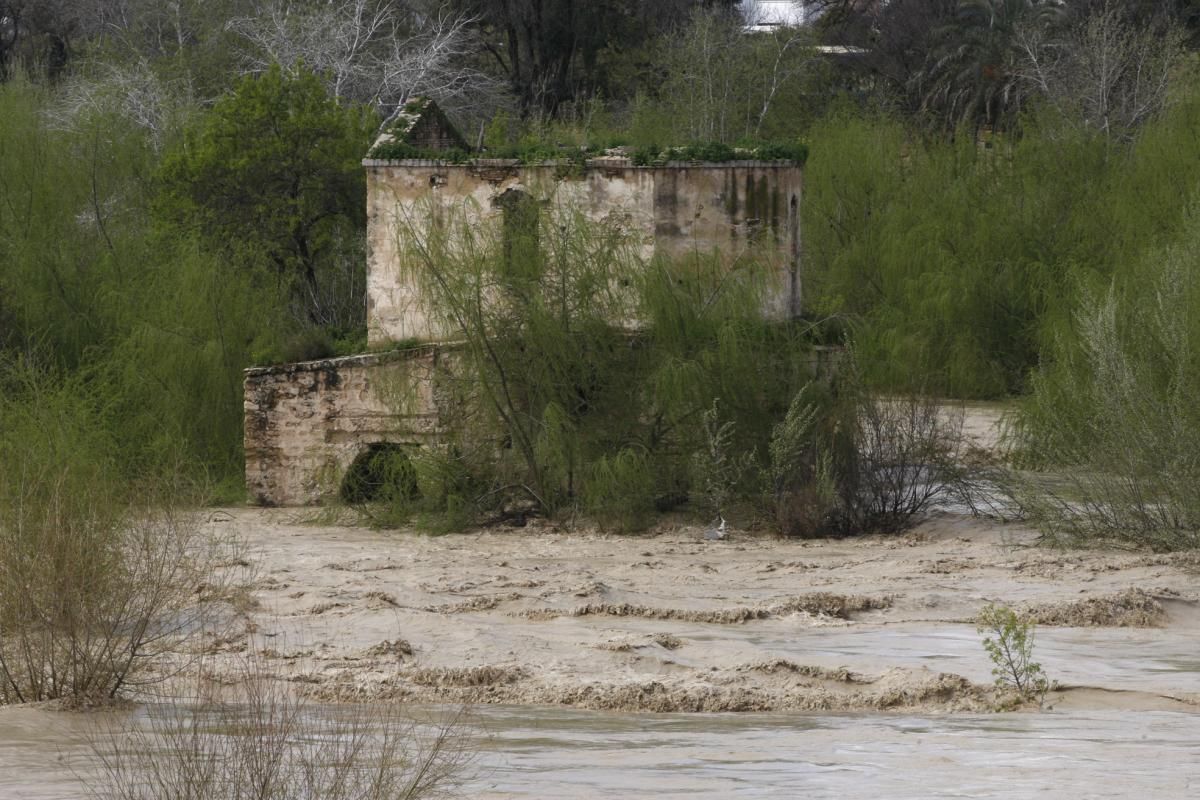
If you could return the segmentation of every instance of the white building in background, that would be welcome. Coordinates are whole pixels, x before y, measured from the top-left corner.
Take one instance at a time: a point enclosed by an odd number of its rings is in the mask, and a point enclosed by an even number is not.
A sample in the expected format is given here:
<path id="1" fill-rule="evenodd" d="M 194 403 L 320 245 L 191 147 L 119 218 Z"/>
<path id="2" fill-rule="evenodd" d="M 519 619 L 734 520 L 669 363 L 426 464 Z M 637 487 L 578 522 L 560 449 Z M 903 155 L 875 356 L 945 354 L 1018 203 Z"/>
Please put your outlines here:
<path id="1" fill-rule="evenodd" d="M 799 27 L 809 22 L 814 15 L 801 0 L 742 0 L 741 8 L 748 30 L 766 32 L 782 27 Z"/>

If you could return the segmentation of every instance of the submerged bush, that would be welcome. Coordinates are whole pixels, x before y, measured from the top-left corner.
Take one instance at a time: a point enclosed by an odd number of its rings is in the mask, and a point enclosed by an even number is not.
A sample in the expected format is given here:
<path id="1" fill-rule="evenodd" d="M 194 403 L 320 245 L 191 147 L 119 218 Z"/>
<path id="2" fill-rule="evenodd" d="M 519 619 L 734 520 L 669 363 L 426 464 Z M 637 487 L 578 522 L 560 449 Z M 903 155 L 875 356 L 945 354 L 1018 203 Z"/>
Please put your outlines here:
<path id="1" fill-rule="evenodd" d="M 822 451 L 817 436 L 817 425 L 824 403 L 819 404 L 816 398 L 817 387 L 808 386 L 794 398 L 784 419 L 774 427 L 769 446 L 770 491 L 776 523 L 783 535 L 806 537 L 820 535 L 826 528 L 836 505 L 836 490 L 828 453 Z"/>
<path id="2" fill-rule="evenodd" d="M 150 668 L 156 659 L 203 629 L 210 618 L 211 600 L 222 596 L 222 580 L 217 571 L 223 552 L 186 513 L 172 507 L 184 496 L 163 480 L 130 484 L 114 464 L 115 445 L 102 424 L 104 414 L 85 385 L 77 381 L 52 382 L 26 367 L 0 372 L 4 395 L 0 395 L 0 703 L 60 699 L 75 703 L 105 702 L 143 681 L 161 678 Z"/>
<path id="3" fill-rule="evenodd" d="M 702 414 L 701 420 L 704 436 L 701 449 L 692 455 L 694 480 L 699 503 L 719 521 L 732 512 L 732 506 L 740 494 L 745 491 L 745 483 L 755 465 L 757 452 L 737 451 L 735 422 L 722 419 L 719 402 L 714 400 L 713 405 Z"/>
<path id="4" fill-rule="evenodd" d="M 774 429 L 770 444 L 770 487 L 778 526 L 786 535 L 809 536 L 830 534 L 895 533 L 906 529 L 938 501 L 949 499 L 959 491 L 963 470 L 958 459 L 962 436 L 962 413 L 925 395 L 880 396 L 867 392 L 851 348 L 828 386 L 811 384 L 796 396 L 785 418 Z"/>
<path id="5" fill-rule="evenodd" d="M 1040 706 L 1051 686 L 1041 666 L 1033 660 L 1034 634 L 1034 623 L 1022 618 L 1011 608 L 989 604 L 982 609 L 977 619 L 977 632 L 983 636 L 982 644 L 993 665 L 992 673 L 997 687 L 1014 691 L 1022 700 L 1037 700 Z"/>
<path id="6" fill-rule="evenodd" d="M 264 666 L 252 659 L 244 661 L 238 681 L 215 696 L 204 688 L 150 707 L 145 724 L 111 725 L 94 730 L 92 745 L 100 764 L 99 776 L 90 782 L 89 795 L 96 800 L 294 800 L 415 800 L 454 796 L 452 791 L 464 777 L 471 756 L 462 743 L 463 730 L 456 717 L 422 726 L 404 715 L 402 707 L 384 703 L 333 707 L 321 713 L 286 682 L 267 673 Z"/>
<path id="7" fill-rule="evenodd" d="M 1035 375 L 1032 394 L 1020 410 L 1013 438 L 1020 465 L 1035 471 L 1012 474 L 1007 489 L 1021 508 L 1055 542 L 1077 544 L 1099 541 L 1160 549 L 1200 547 L 1200 412 L 1195 400 L 1200 394 L 1200 327 L 1194 310 L 1200 306 L 1197 254 L 1200 250 L 1200 223 L 1192 216 L 1187 237 L 1177 245 L 1144 259 L 1125 281 L 1114 281 L 1107 290 L 1090 294 L 1076 314 L 1078 337 L 1059 339 L 1054 358 Z"/>

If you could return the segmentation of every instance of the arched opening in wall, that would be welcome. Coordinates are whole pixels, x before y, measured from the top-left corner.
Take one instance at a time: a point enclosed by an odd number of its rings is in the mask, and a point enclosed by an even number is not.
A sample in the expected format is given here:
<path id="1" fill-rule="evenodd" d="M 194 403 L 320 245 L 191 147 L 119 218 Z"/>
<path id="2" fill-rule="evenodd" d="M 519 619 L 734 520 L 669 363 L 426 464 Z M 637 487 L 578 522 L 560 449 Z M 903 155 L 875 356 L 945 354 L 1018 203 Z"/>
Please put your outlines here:
<path id="1" fill-rule="evenodd" d="M 343 478 L 339 492 L 340 499 L 347 504 L 354 505 L 378 501 L 397 500 L 413 501 L 420 497 L 416 471 L 409 456 L 409 448 L 395 443 L 378 442 L 371 444 L 354 459 Z"/>

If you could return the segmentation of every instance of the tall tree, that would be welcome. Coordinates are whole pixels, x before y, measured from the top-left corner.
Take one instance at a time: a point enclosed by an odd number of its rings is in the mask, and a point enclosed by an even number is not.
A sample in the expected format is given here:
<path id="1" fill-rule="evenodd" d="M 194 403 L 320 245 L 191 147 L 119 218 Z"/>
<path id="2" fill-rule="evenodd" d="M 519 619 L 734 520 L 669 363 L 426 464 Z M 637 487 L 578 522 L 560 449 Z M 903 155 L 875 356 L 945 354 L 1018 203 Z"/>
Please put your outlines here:
<path id="1" fill-rule="evenodd" d="M 310 323 L 345 328 L 352 324 L 343 298 L 329 283 L 330 272 L 343 268 L 339 261 L 357 261 L 356 248 L 365 227 L 365 185 L 360 163 L 378 119 L 360 106 L 341 107 L 327 93 L 320 79 L 310 73 L 287 76 L 277 66 L 259 76 L 243 79 L 232 94 L 218 101 L 182 144 L 163 158 L 161 212 L 169 222 L 189 227 L 245 264 L 265 263 L 290 287 Z"/>
<path id="2" fill-rule="evenodd" d="M 1021 38 L 1020 76 L 1066 123 L 1090 129 L 1111 140 L 1129 140 L 1141 126 L 1166 108 L 1172 82 L 1183 56 L 1186 31 L 1177 14 L 1142 14 L 1140 8 L 1108 0 L 1090 5 L 1090 11 L 1053 37 L 1036 30 L 1025 32 Z"/>
<path id="3" fill-rule="evenodd" d="M 318 4 L 272 0 L 248 16 L 234 18 L 225 26 L 243 40 L 243 70 L 255 74 L 279 63 L 288 72 L 309 69 L 324 78 L 331 93 L 341 102 L 359 102 L 373 105 L 385 116 L 414 96 L 432 96 L 443 108 L 452 112 L 476 110 L 480 106 L 494 105 L 493 96 L 503 91 L 502 81 L 477 68 L 477 44 L 472 17 L 443 5 L 428 10 L 409 0 L 338 0 Z M 484 118 L 493 109 L 484 109 Z"/>
<path id="4" fill-rule="evenodd" d="M 456 0 L 458 7 L 475 18 L 483 36 L 483 48 L 507 78 L 523 116 L 556 113 L 562 105 L 593 92 L 613 88 L 606 85 L 606 71 L 613 56 L 640 47 L 653 36 L 683 22 L 695 7 L 735 7 L 739 0 L 667 0 L 650 4 L 636 0 Z"/>
<path id="5" fill-rule="evenodd" d="M 686 24 L 664 38 L 656 59 L 662 71 L 657 101 L 670 117 L 674 141 L 712 141 L 733 142 L 739 139 L 760 137 L 774 105 L 804 82 L 805 77 L 815 71 L 811 31 L 789 26 L 748 35 L 742 17 L 724 11 L 696 10 Z"/>
<path id="6" fill-rule="evenodd" d="M 918 80 L 936 44 L 935 33 L 954 20 L 958 7 L 957 0 L 805 0 L 818 14 L 816 25 L 825 44 L 853 47 L 857 53 L 847 60 L 849 69 L 858 76 L 855 87 L 868 86 L 883 95 L 900 110 L 910 114 L 918 114 L 923 100 Z"/>
<path id="7" fill-rule="evenodd" d="M 56 77 L 67 66 L 79 28 L 79 20 L 77 10 L 70 0 L 0 0 L 0 80 L 5 80 L 17 60 L 24 61 L 26 67 L 44 71 L 51 77 Z"/>
<path id="8" fill-rule="evenodd" d="M 914 76 L 924 110 L 931 111 L 947 127 L 969 124 L 976 126 L 1005 127 L 1011 124 L 1033 88 L 1023 79 L 1019 65 L 1023 54 L 1022 41 L 1032 31 L 1045 31 L 1066 20 L 1066 7 L 1062 0 L 960 0 L 954 20 L 936 31 L 935 45 L 926 61 L 926 67 Z"/>

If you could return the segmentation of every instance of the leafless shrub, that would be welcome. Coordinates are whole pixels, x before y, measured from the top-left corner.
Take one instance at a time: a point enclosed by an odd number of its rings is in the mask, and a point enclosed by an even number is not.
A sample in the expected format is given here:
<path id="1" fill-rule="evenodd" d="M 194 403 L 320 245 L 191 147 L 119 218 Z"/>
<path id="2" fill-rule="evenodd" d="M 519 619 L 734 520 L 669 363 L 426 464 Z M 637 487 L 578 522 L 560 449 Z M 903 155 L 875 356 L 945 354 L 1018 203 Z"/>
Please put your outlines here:
<path id="1" fill-rule="evenodd" d="M 221 566 L 229 561 L 227 546 L 207 535 L 190 512 L 176 510 L 186 488 L 161 478 L 132 486 L 114 467 L 111 438 L 95 422 L 100 407 L 81 382 L 52 383 L 27 366 L 0 364 L 0 480 L 0 704 L 58 699 L 79 703 L 103 702 L 134 686 L 160 676 L 153 664 L 207 626 L 235 575 Z"/>
<path id="2" fill-rule="evenodd" d="M 1136 25 L 1119 3 L 1106 3 L 1062 36 L 1055 36 L 1043 28 L 1021 28 L 1017 33 L 1019 56 L 1016 72 L 1066 121 L 1098 132 L 1110 139 L 1128 139 L 1143 124 L 1163 110 L 1168 100 L 1171 81 L 1184 55 L 1184 31 L 1176 25 Z"/>
<path id="3" fill-rule="evenodd" d="M 963 412 L 920 394 L 884 397 L 867 392 L 850 353 L 840 367 L 841 371 L 830 388 L 811 384 L 797 396 L 785 420 L 775 428 L 770 447 L 772 485 L 778 524 L 786 535 L 810 536 L 831 533 L 846 535 L 871 532 L 894 533 L 908 528 L 916 518 L 939 502 L 955 498 L 963 486 L 964 467 L 960 464 Z"/>
<path id="4" fill-rule="evenodd" d="M 893 533 L 909 527 L 913 518 L 928 510 L 937 502 L 952 496 L 960 475 L 959 454 L 961 447 L 963 416 L 961 409 L 948 408 L 934 398 L 916 395 L 883 397 L 861 394 L 855 404 L 852 433 L 855 445 L 843 457 L 845 463 L 838 469 L 842 510 L 842 526 L 849 531 L 874 531 Z"/>
<path id="5" fill-rule="evenodd" d="M 191 698 L 171 700 L 151 707 L 144 723 L 97 728 L 92 738 L 99 765 L 98 776 L 90 781 L 90 796 L 99 800 L 290 800 L 301 798 L 328 800 L 411 800 L 448 796 L 463 778 L 470 759 L 462 740 L 462 728 L 458 716 L 422 726 L 403 714 L 400 707 L 386 704 L 346 705 L 319 710 L 279 679 L 270 675 L 256 658 L 242 661 L 237 682 L 214 697 L 212 687 L 201 683 Z"/>
<path id="6" fill-rule="evenodd" d="M 171 135 L 181 127 L 192 107 L 186 90 L 161 79 L 144 59 L 130 64 L 94 63 L 87 72 L 81 72 L 64 81 L 53 104 L 47 110 L 48 122 L 53 129 L 78 130 L 85 121 L 114 117 L 121 119 L 146 132 L 151 146 L 158 150 Z"/>
<path id="7" fill-rule="evenodd" d="M 113 511 L 102 498 L 65 496 L 71 485 L 58 478 L 44 499 L 31 494 L 18 500 L 48 503 L 44 508 L 18 507 L 0 525 L 0 703 L 61 699 L 77 704 L 108 701 L 122 692 L 163 676 L 152 668 L 157 660 L 209 626 L 217 610 L 213 600 L 223 596 L 219 565 L 225 560 L 226 548 L 208 537 L 188 515 L 160 507 Z"/>
<path id="8" fill-rule="evenodd" d="M 812 33 L 806 29 L 791 27 L 752 36 L 746 35 L 745 24 L 756 22 L 721 10 L 696 10 L 690 21 L 667 39 L 659 58 L 667 80 L 662 93 L 681 138 L 698 141 L 729 141 L 737 138 L 758 136 L 772 108 L 787 88 L 796 85 L 815 69 Z"/>

